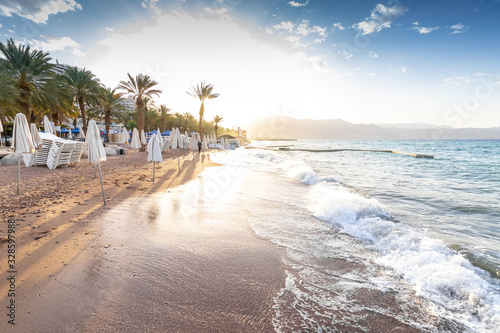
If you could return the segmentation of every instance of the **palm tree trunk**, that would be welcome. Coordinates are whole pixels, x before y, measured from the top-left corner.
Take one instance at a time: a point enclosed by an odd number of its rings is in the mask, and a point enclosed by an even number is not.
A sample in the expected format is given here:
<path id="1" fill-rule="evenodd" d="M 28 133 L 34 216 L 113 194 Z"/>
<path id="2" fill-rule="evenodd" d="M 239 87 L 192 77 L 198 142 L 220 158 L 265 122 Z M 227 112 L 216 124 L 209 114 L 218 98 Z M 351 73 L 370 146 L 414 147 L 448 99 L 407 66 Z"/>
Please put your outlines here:
<path id="1" fill-rule="evenodd" d="M 144 124 L 145 129 L 144 130 L 146 134 L 148 131 L 148 111 L 147 104 L 144 108 L 145 116 L 145 126 Z"/>
<path id="2" fill-rule="evenodd" d="M 137 113 L 137 127 L 139 132 L 142 130 L 140 129 L 144 130 L 144 120 L 143 109 L 143 105 L 140 101 L 140 99 L 138 99 L 136 103 Z"/>
<path id="3" fill-rule="evenodd" d="M 111 111 L 110 110 L 106 110 L 105 113 L 105 121 L 106 135 L 106 139 L 108 143 L 109 141 L 109 135 L 111 119 L 110 120 L 111 115 Z"/>
<path id="4" fill-rule="evenodd" d="M 79 98 L 78 101 L 79 106 L 81 114 L 83 126 L 83 130 L 86 134 L 87 130 L 87 124 L 86 117 L 85 106 L 82 98 Z"/>
<path id="5" fill-rule="evenodd" d="M 199 134 L 201 138 L 202 136 L 202 126 L 204 111 L 204 101 L 203 99 L 200 107 L 199 116 Z"/>

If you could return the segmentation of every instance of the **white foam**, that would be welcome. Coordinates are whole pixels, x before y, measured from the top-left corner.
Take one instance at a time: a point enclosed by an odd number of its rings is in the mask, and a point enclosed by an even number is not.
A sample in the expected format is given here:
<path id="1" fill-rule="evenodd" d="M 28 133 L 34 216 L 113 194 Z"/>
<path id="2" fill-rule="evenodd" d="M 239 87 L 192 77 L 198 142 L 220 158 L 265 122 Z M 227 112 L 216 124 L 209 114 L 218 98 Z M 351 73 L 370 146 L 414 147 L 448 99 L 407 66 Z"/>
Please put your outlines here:
<path id="1" fill-rule="evenodd" d="M 311 186 L 309 193 L 309 209 L 317 217 L 339 227 L 348 234 L 364 241 L 380 253 L 377 262 L 393 269 L 404 277 L 406 281 L 412 284 L 416 293 L 434 302 L 436 314 L 464 324 L 473 331 L 488 332 L 496 332 L 500 324 L 500 290 L 487 273 L 475 267 L 458 253 L 448 248 L 442 241 L 425 236 L 424 232 L 393 221 L 389 212 L 376 199 L 364 197 L 334 182 L 333 177 L 322 177 L 303 161 L 290 158 L 282 153 L 260 150 L 248 150 L 240 153 L 246 155 L 245 163 L 256 165 L 266 165 L 283 171 L 288 176 Z"/>
<path id="2" fill-rule="evenodd" d="M 500 296 L 485 273 L 471 264 L 459 254 L 449 249 L 442 241 L 427 237 L 423 233 L 401 224 L 390 221 L 390 214 L 374 199 L 365 198 L 336 184 L 322 182 L 312 187 L 309 194 L 310 203 L 309 208 L 315 216 L 340 227 L 347 233 L 368 243 L 382 255 L 376 260 L 403 275 L 406 280 L 412 284 L 417 294 L 431 300 L 438 305 L 436 309 L 440 314 L 458 321 L 474 329 L 493 332 L 500 324 Z"/>

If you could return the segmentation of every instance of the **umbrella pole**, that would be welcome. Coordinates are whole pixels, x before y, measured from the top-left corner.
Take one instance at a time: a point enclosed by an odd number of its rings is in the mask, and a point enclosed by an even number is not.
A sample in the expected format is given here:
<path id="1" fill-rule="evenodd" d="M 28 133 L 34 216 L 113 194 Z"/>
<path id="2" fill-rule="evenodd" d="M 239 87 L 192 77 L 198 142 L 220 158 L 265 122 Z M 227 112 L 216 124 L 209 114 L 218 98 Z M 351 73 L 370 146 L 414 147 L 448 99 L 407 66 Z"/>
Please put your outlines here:
<path id="1" fill-rule="evenodd" d="M 155 161 L 153 161 L 153 184 L 155 184 Z"/>
<path id="2" fill-rule="evenodd" d="M 96 178 L 96 166 L 94 163 L 94 178 Z"/>
<path id="3" fill-rule="evenodd" d="M 18 165 L 17 182 L 17 195 L 21 194 L 20 193 L 20 189 L 19 187 L 20 181 L 20 157 L 18 160 Z"/>
<path id="4" fill-rule="evenodd" d="M 178 170 L 180 173 L 180 164 L 179 153 L 179 149 L 177 149 L 178 157 Z"/>
<path id="5" fill-rule="evenodd" d="M 98 162 L 99 168 L 100 180 L 102 191 L 103 198 L 104 204 L 104 206 L 106 206 L 106 202 L 104 190 L 103 185 L 102 177 L 102 173 L 101 169 L 100 162 Z"/>
<path id="6" fill-rule="evenodd" d="M 193 167 L 195 165 L 194 161 L 195 157 L 195 153 L 193 151 Z"/>
<path id="7" fill-rule="evenodd" d="M 135 149 L 134 156 L 134 170 L 136 167 L 136 157 L 137 149 Z"/>

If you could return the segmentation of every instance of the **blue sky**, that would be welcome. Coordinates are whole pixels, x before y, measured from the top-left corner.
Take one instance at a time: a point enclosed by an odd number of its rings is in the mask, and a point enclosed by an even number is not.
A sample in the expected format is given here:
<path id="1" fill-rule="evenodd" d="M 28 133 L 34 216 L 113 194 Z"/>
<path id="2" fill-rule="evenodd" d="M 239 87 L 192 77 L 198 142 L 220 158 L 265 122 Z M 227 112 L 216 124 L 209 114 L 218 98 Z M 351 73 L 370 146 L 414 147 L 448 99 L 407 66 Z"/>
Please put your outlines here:
<path id="1" fill-rule="evenodd" d="M 157 102 L 172 108 L 174 112 L 197 114 L 199 104 L 185 93 L 190 86 L 202 80 L 213 83 L 220 97 L 207 103 L 206 116 L 210 119 L 216 114 L 224 117 L 226 126 L 242 126 L 256 117 L 282 115 L 313 119 L 338 118 L 357 123 L 395 123 L 420 122 L 457 127 L 485 127 L 500 126 L 500 32 L 498 21 L 500 14 L 500 1 L 493 0 L 401 1 L 364 1 L 360 0 L 314 1 L 213 0 L 209 1 L 151 0 L 124 1 L 38 0 L 0 0 L 0 40 L 13 39 L 48 52 L 60 62 L 90 69 L 108 86 L 113 87 L 126 78 L 127 72 L 148 74 L 158 81 L 163 92 Z"/>

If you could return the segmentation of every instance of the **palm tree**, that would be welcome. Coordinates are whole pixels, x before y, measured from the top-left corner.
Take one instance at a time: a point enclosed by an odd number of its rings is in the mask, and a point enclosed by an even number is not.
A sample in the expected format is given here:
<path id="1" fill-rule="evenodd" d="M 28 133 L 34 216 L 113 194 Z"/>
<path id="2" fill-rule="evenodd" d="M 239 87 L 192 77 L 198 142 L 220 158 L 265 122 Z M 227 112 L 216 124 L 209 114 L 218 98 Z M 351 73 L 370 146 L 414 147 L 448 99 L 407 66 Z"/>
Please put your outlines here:
<path id="1" fill-rule="evenodd" d="M 0 51 L 4 57 L 0 59 L 0 70 L 7 75 L 13 78 L 15 82 L 14 88 L 18 91 L 19 97 L 16 104 L 21 108 L 31 122 L 35 122 L 34 106 L 40 106 L 46 99 L 50 97 L 53 93 L 47 83 L 54 79 L 54 74 L 52 71 L 53 65 L 49 63 L 51 59 L 47 53 L 35 50 L 31 50 L 31 47 L 23 45 L 16 46 L 11 37 L 5 44 L 0 42 Z"/>
<path id="2" fill-rule="evenodd" d="M 223 117 L 221 117 L 217 115 L 216 115 L 213 120 L 214 124 L 214 128 L 216 137 L 217 137 L 218 124 L 223 121 Z"/>
<path id="3" fill-rule="evenodd" d="M 206 85 L 203 80 L 199 85 L 193 86 L 191 87 L 191 91 L 186 92 L 193 97 L 198 98 L 201 102 L 199 113 L 199 131 L 200 137 L 202 134 L 202 127 L 204 112 L 204 103 L 205 99 L 212 99 L 217 98 L 220 94 L 212 92 L 214 87 L 212 84 Z"/>
<path id="4" fill-rule="evenodd" d="M 110 141 L 109 140 L 109 134 L 111 122 L 111 118 L 119 119 L 121 115 L 121 111 L 123 111 L 124 107 L 121 103 L 123 99 L 121 93 L 117 93 L 115 89 L 101 87 L 99 92 L 100 96 L 100 103 L 96 109 L 98 114 L 102 117 L 104 117 L 105 122 L 106 140 Z"/>
<path id="5" fill-rule="evenodd" d="M 148 121 L 148 111 L 151 106 L 151 108 L 155 107 L 155 105 L 153 99 L 150 97 L 146 96 L 144 97 L 143 98 L 143 103 L 145 118 L 145 131 L 146 133 L 149 131 L 150 127 L 149 125 L 155 123 L 152 120 Z"/>
<path id="6" fill-rule="evenodd" d="M 19 96 L 19 91 L 15 87 L 15 80 L 9 76 L 2 72 L 0 72 L 0 119 L 7 117 L 14 119 L 16 113 L 24 111 L 19 108 L 18 102 Z"/>
<path id="7" fill-rule="evenodd" d="M 67 69 L 66 73 L 62 75 L 62 77 L 70 88 L 73 96 L 78 104 L 83 122 L 83 129 L 86 133 L 87 127 L 87 123 L 85 105 L 98 104 L 99 100 L 99 89 L 101 86 L 99 81 L 91 71 L 81 68 L 71 66 Z"/>
<path id="8" fill-rule="evenodd" d="M 134 100 L 136 101 L 137 111 L 137 127 L 139 131 L 144 128 L 144 116 L 143 112 L 144 104 L 143 97 L 149 97 L 151 98 L 154 94 L 158 96 L 162 91 L 158 89 L 153 89 L 158 83 L 150 78 L 148 75 L 139 74 L 134 78 L 128 73 L 127 73 L 129 80 L 127 81 L 121 81 L 117 87 L 117 89 L 121 89 L 125 91 L 134 95 Z"/>
<path id="9" fill-rule="evenodd" d="M 168 113 L 173 109 L 169 108 L 168 108 L 164 105 L 160 105 L 159 109 L 160 121 L 160 128 L 161 130 L 168 129 L 164 126 L 166 126 L 166 122 L 169 115 Z"/>

